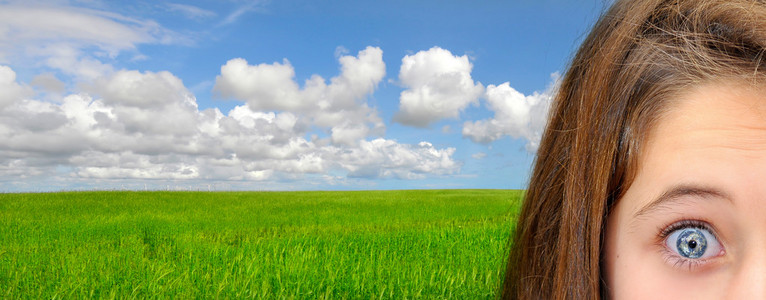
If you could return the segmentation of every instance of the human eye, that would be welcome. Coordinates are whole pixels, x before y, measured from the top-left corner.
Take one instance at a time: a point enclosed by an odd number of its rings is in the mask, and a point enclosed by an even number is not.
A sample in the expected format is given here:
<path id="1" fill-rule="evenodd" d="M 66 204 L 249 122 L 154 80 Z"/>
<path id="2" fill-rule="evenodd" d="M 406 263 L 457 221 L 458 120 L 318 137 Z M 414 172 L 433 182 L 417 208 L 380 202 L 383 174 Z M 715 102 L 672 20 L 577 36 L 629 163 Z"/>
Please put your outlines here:
<path id="1" fill-rule="evenodd" d="M 695 220 L 684 220 L 672 224 L 662 231 L 661 235 L 664 239 L 664 245 L 667 251 L 667 261 L 675 267 L 687 267 L 691 270 L 706 264 L 712 259 L 721 256 L 725 253 L 724 249 L 711 228 L 710 225 L 704 222 Z"/>

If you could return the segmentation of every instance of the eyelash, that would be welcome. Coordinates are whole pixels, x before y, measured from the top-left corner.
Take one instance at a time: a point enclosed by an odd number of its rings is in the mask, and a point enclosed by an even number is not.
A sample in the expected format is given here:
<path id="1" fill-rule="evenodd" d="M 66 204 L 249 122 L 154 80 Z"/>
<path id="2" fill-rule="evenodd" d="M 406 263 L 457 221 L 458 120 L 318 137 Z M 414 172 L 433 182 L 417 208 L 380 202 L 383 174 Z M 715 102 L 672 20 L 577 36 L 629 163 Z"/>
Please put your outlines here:
<path id="1" fill-rule="evenodd" d="M 671 224 L 660 230 L 658 237 L 658 241 L 667 262 L 675 268 L 684 269 L 691 271 L 708 263 L 712 259 L 717 258 L 716 257 L 705 259 L 691 259 L 682 257 L 666 246 L 666 240 L 674 231 L 686 228 L 694 228 L 706 230 L 711 233 L 718 243 L 720 243 L 718 236 L 708 222 L 697 220 L 682 220 Z"/>

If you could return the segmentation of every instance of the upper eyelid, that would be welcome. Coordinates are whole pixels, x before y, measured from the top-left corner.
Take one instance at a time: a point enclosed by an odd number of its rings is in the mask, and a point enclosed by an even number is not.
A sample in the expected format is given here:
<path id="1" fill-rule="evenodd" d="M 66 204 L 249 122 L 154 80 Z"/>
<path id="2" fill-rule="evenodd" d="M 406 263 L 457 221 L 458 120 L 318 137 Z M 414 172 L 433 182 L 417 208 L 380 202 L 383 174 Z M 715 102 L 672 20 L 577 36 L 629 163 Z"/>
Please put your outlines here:
<path id="1" fill-rule="evenodd" d="M 680 223 L 688 222 L 692 222 L 703 226 L 702 230 L 707 230 L 713 237 L 720 246 L 725 251 L 727 248 L 726 244 L 719 234 L 715 227 L 711 222 L 697 219 L 685 219 L 683 220 L 676 221 L 665 226 L 663 230 L 657 235 L 657 239 L 660 246 L 670 251 L 665 244 L 670 235 L 674 232 L 681 229 L 686 228 L 693 227 L 691 226 L 685 226 Z M 666 234 L 662 238 L 660 235 L 666 232 Z"/>
<path id="2" fill-rule="evenodd" d="M 664 238 L 669 235 L 673 232 L 680 229 L 693 227 L 707 230 L 717 238 L 718 238 L 714 228 L 709 222 L 703 220 L 693 219 L 685 219 L 683 220 L 676 221 L 667 225 L 660 231 L 660 235 Z"/>
<path id="3" fill-rule="evenodd" d="M 721 237 L 718 232 L 715 226 L 709 221 L 702 219 L 693 218 L 695 219 L 684 219 L 675 221 L 663 226 L 659 228 L 655 235 L 656 240 L 656 244 L 666 249 L 665 243 L 670 234 L 676 230 L 691 227 L 691 226 L 678 225 L 685 222 L 693 222 L 698 224 L 703 225 L 704 229 L 710 232 L 710 233 L 721 246 L 722 248 L 727 249 L 726 245 Z"/>
<path id="4" fill-rule="evenodd" d="M 667 190 L 661 195 L 637 211 L 630 220 L 628 226 L 632 231 L 640 229 L 642 221 L 645 221 L 657 215 L 684 212 L 689 210 L 680 208 L 684 206 L 691 206 L 702 205 L 710 200 L 724 201 L 727 203 L 732 203 L 730 195 L 724 192 L 719 189 L 690 184 L 681 184 L 673 187 Z"/>

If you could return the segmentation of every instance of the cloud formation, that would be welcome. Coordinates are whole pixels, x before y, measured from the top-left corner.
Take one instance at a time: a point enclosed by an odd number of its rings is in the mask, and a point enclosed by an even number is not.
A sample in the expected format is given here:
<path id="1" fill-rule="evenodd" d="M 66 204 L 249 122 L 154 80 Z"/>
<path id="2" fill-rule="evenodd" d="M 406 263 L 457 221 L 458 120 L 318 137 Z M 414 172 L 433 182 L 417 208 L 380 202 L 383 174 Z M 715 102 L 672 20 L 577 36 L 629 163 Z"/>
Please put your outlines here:
<path id="1" fill-rule="evenodd" d="M 347 55 L 339 57 L 341 72 L 338 76 L 331 78 L 329 83 L 319 75 L 314 75 L 305 82 L 302 89 L 294 79 L 295 73 L 293 67 L 286 59 L 281 63 L 251 65 L 245 60 L 240 58 L 229 60 L 221 69 L 221 75 L 217 76 L 213 91 L 223 98 L 231 98 L 246 102 L 248 107 L 257 111 L 281 111 L 294 113 L 308 118 L 313 125 L 329 129 L 334 144 L 354 145 L 358 140 L 371 135 L 381 136 L 386 128 L 375 110 L 367 105 L 366 98 L 373 93 L 385 74 L 385 65 L 382 59 L 382 49 L 375 47 L 368 47 L 354 56 Z"/>
<path id="2" fill-rule="evenodd" d="M 0 66 L 0 88 L 7 92 L 0 101 L 0 165 L 0 181 L 8 182 L 36 178 L 57 178 L 61 180 L 177 180 L 269 182 L 301 178 L 312 174 L 335 182 L 339 176 L 349 178 L 389 178 L 414 179 L 459 172 L 460 164 L 453 159 L 454 148 L 437 148 L 427 142 L 411 145 L 379 137 L 384 127 L 375 110 L 367 105 L 366 99 L 375 89 L 385 72 L 381 49 L 369 47 L 356 55 L 340 57 L 340 74 L 327 82 L 315 74 L 301 88 L 292 81 L 290 64 L 249 65 L 238 58 L 224 64 L 215 89 L 223 95 L 235 95 L 245 102 L 225 114 L 216 108 L 199 110 L 195 97 L 176 76 L 168 72 L 142 72 L 126 69 L 101 76 L 84 85 L 81 93 L 67 95 L 59 101 L 35 100 L 30 88 L 16 80 L 15 72 L 10 67 Z M 278 73 L 283 70 L 291 80 L 270 82 L 274 90 L 295 94 L 296 98 L 286 105 L 277 103 L 281 94 L 264 93 L 257 89 L 259 76 Z M 239 86 L 237 80 L 246 80 Z"/>
<path id="3" fill-rule="evenodd" d="M 236 22 L 244 15 L 249 12 L 254 11 L 259 11 L 263 9 L 262 7 L 265 1 L 257 0 L 249 0 L 230 13 L 222 20 L 218 23 L 218 27 L 232 24 Z"/>
<path id="4" fill-rule="evenodd" d="M 434 122 L 444 119 L 456 119 L 463 110 L 470 104 L 478 104 L 478 100 L 484 89 L 481 83 L 474 82 L 470 74 L 473 67 L 466 55 L 456 56 L 449 51 L 438 47 L 434 47 L 428 50 L 403 57 L 399 77 L 399 81 L 407 88 L 400 94 L 400 102 L 399 111 L 394 120 L 403 124 L 418 127 L 427 127 Z"/>
<path id="5" fill-rule="evenodd" d="M 66 92 L 66 84 L 57 78 L 54 74 L 50 73 L 44 73 L 34 77 L 30 83 L 33 86 L 41 89 L 46 92 L 55 93 L 60 94 Z"/>
<path id="6" fill-rule="evenodd" d="M 455 56 L 450 51 L 437 47 L 403 57 L 399 77 L 400 81 L 406 89 L 400 95 L 399 111 L 394 117 L 394 121 L 414 127 L 428 127 L 433 123 L 445 119 L 458 119 L 462 111 L 469 105 L 479 103 L 480 98 L 486 99 L 489 108 L 494 114 L 493 118 L 483 120 L 463 122 L 462 135 L 477 143 L 488 144 L 505 136 L 525 139 L 527 151 L 536 152 L 547 120 L 547 115 L 552 96 L 558 86 L 558 73 L 551 74 L 552 82 L 546 91 L 526 96 L 511 87 L 509 81 L 499 85 L 488 85 L 485 90 L 482 84 L 473 80 L 471 76 L 472 66 L 467 56 Z"/>
<path id="7" fill-rule="evenodd" d="M 473 122 L 469 121 L 464 123 L 462 133 L 464 137 L 468 137 L 474 142 L 487 144 L 505 136 L 516 138 L 524 138 L 527 142 L 526 147 L 529 152 L 535 152 L 539 146 L 541 136 L 547 121 L 548 113 L 552 98 L 559 86 L 559 74 L 554 72 L 551 76 L 552 81 L 544 92 L 540 93 L 536 92 L 531 95 L 525 95 L 512 88 L 508 82 L 496 86 L 492 85 L 487 86 L 485 95 L 490 109 L 495 113 L 493 118 Z"/>
<path id="8" fill-rule="evenodd" d="M 207 10 L 194 6 L 185 4 L 173 3 L 166 3 L 167 9 L 171 11 L 180 13 L 187 17 L 187 18 L 199 20 L 213 17 L 217 15 L 216 13 L 211 11 Z"/>
<path id="9" fill-rule="evenodd" d="M 153 21 L 136 19 L 115 13 L 90 9 L 65 6 L 50 6 L 15 4 L 0 4 L 0 64 L 12 60 L 17 62 L 25 60 L 33 61 L 75 77 L 79 80 L 91 80 L 114 71 L 112 66 L 104 63 L 99 58 L 107 57 L 114 58 L 122 52 L 128 51 L 137 53 L 137 46 L 141 44 L 189 44 L 191 39 L 165 28 Z"/>
<path id="10" fill-rule="evenodd" d="M 9 67 L 0 65 L 0 92 L 0 109 L 5 107 L 20 99 L 32 94 L 32 91 L 27 87 L 21 85 L 16 82 L 16 73 Z"/>

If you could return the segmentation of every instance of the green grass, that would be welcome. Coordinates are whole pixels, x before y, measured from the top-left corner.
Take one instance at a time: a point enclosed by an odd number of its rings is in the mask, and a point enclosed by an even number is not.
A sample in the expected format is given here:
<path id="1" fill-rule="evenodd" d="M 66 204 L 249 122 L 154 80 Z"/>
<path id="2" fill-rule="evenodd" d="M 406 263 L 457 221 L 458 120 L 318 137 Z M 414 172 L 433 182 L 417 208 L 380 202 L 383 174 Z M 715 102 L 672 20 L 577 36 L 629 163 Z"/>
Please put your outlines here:
<path id="1" fill-rule="evenodd" d="M 511 228 L 521 202 L 522 192 L 505 190 L 425 190 L 421 191 L 292 192 L 78 192 L 31 194 L 0 194 L 0 298 L 278 298 L 282 299 L 351 298 L 494 298 L 502 278 Z"/>

